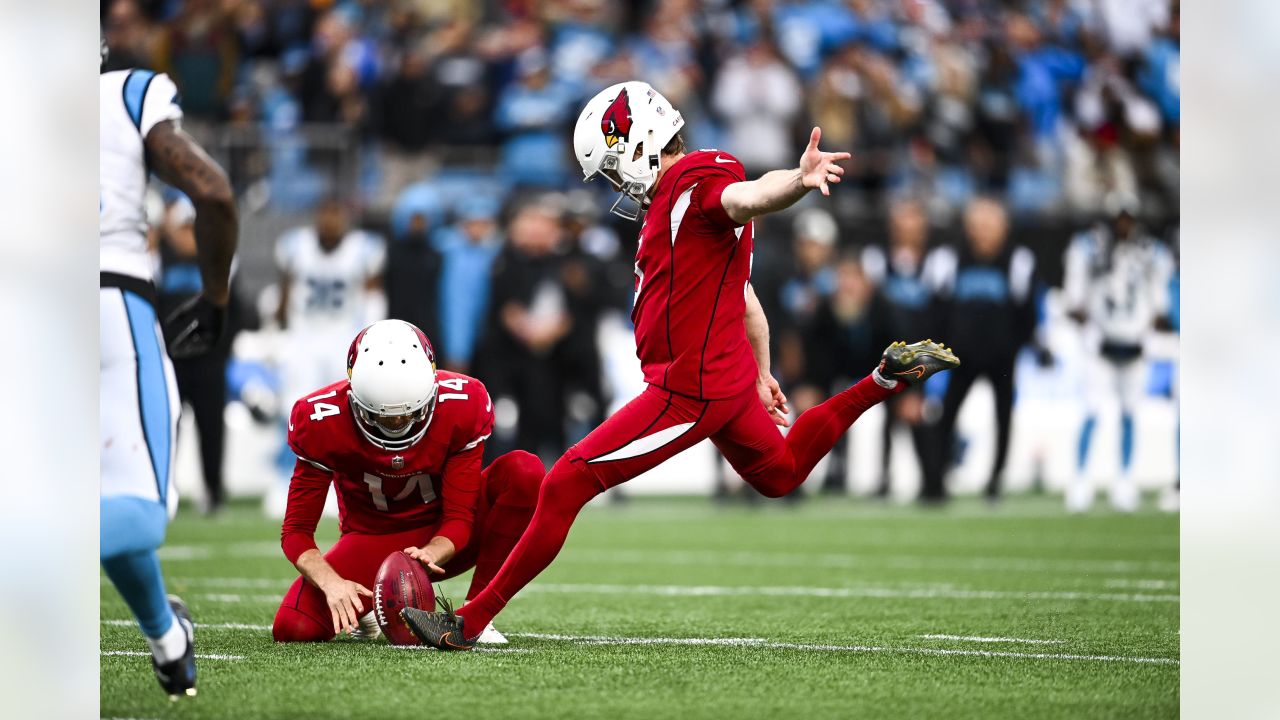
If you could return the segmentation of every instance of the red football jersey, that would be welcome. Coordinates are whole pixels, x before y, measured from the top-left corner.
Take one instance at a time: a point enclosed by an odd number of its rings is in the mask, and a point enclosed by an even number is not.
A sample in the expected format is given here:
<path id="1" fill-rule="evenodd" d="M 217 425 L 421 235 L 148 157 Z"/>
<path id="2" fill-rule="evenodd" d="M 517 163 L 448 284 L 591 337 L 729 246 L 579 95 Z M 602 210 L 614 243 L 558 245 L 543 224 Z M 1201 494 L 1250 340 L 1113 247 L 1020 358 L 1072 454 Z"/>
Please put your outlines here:
<path id="1" fill-rule="evenodd" d="M 632 318 L 635 328 L 638 354 L 647 383 L 698 399 L 730 398 L 754 383 L 758 371 L 744 326 L 746 287 L 750 279 L 753 245 L 752 226 L 735 223 L 720 205 L 725 186 L 745 179 L 743 167 L 735 157 L 725 152 L 708 150 L 691 152 L 667 170 L 658 183 L 641 229 L 635 267 L 635 299 Z"/>
<path id="2" fill-rule="evenodd" d="M 494 415 L 488 392 L 479 380 L 460 374 L 440 370 L 436 406 L 426 433 L 418 443 L 403 451 L 386 451 L 369 442 L 358 429 L 348 399 L 349 381 L 344 380 L 321 388 L 294 403 L 287 442 L 299 458 L 292 481 L 282 534 L 286 554 L 292 562 L 309 547 L 315 547 L 313 537 L 330 481 L 336 488 L 341 533 L 385 534 L 439 523 L 438 534 L 449 538 L 460 551 L 469 539 L 478 495 L 484 442 L 492 431 Z"/>

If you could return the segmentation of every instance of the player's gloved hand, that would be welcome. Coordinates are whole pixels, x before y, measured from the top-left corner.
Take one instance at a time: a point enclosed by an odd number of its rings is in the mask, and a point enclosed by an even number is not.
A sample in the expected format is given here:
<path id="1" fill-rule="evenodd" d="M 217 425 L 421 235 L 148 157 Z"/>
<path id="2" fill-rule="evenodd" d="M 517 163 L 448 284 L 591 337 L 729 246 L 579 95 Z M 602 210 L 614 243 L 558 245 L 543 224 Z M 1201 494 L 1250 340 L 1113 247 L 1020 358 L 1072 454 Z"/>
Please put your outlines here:
<path id="1" fill-rule="evenodd" d="M 757 390 L 762 404 L 769 413 L 771 418 L 776 425 L 783 427 L 789 427 L 791 423 L 787 416 L 789 412 L 787 405 L 787 399 L 775 378 L 771 376 L 758 377 L 757 384 Z"/>
<path id="2" fill-rule="evenodd" d="M 167 316 L 162 326 L 170 356 L 175 359 L 185 359 L 197 357 L 209 353 L 221 338 L 225 324 L 226 308 L 217 305 L 205 295 L 201 294 L 185 302 Z"/>
<path id="3" fill-rule="evenodd" d="M 346 579 L 338 578 L 320 588 L 324 594 L 331 613 L 335 633 L 351 632 L 359 628 L 359 617 L 365 612 L 360 596 L 373 597 L 372 592 L 360 584 Z"/>
<path id="4" fill-rule="evenodd" d="M 444 574 L 446 571 L 438 565 L 435 557 L 424 548 L 414 547 L 406 547 L 403 552 L 421 563 L 429 569 L 432 573 L 439 574 Z"/>

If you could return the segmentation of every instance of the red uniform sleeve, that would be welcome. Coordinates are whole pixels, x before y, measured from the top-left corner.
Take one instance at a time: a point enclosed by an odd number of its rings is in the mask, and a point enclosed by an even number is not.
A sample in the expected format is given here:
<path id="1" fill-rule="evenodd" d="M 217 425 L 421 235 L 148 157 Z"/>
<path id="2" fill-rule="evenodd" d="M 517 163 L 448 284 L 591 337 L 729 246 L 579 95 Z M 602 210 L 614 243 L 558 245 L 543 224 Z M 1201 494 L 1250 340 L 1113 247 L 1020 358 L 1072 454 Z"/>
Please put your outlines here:
<path id="1" fill-rule="evenodd" d="M 471 377 L 466 388 L 469 417 L 468 421 L 460 423 L 454 434 L 453 453 L 446 461 L 441 485 L 442 503 L 442 520 L 437 535 L 448 538 L 458 552 L 469 542 L 481 488 L 481 469 L 485 442 L 492 432 L 494 421 L 492 402 L 483 384 Z"/>
<path id="2" fill-rule="evenodd" d="M 295 565 L 299 556 L 307 550 L 317 548 L 314 538 L 314 533 L 322 513 L 331 479 L 332 474 L 300 458 L 296 463 L 289 489 L 287 505 L 281 532 L 281 545 L 287 559 Z"/>
<path id="3" fill-rule="evenodd" d="M 484 448 L 481 442 L 472 448 L 451 456 L 446 460 L 442 484 L 442 521 L 437 535 L 449 539 L 458 552 L 470 541 L 481 484 L 481 467 Z"/>
<path id="4" fill-rule="evenodd" d="M 701 216 L 716 228 L 733 229 L 742 225 L 731 218 L 724 209 L 721 198 L 725 188 L 732 184 L 745 180 L 744 168 L 734 156 L 723 152 L 715 152 L 711 162 L 697 172 L 697 185 L 694 189 L 691 200 Z"/>

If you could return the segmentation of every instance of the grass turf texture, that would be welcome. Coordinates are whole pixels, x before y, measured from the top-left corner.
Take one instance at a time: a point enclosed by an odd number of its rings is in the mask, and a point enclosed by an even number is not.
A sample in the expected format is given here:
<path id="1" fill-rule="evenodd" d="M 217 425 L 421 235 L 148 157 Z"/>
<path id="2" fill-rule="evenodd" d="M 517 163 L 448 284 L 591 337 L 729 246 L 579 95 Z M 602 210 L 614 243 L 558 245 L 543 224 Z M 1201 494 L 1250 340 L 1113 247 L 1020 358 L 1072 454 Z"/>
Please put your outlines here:
<path id="1" fill-rule="evenodd" d="M 213 521 L 185 511 L 172 524 L 162 559 L 170 590 L 186 598 L 197 622 L 197 653 L 233 657 L 199 660 L 199 697 L 171 704 L 159 690 L 145 655 L 101 657 L 101 710 L 103 717 L 190 718 L 656 717 L 783 717 L 1120 718 L 1178 716 L 1178 518 L 1154 513 L 1065 516 L 1056 498 L 1013 498 L 996 508 L 965 500 L 941 510 L 889 507 L 843 499 L 814 498 L 798 505 L 720 508 L 704 500 L 641 500 L 584 510 L 557 562 L 512 603 L 496 624 L 514 637 L 502 652 L 462 653 L 394 649 L 385 643 L 342 639 L 326 644 L 276 645 L 266 629 L 294 571 L 277 549 L 278 525 L 262 518 L 255 507 L 237 506 Z M 145 652 L 146 646 L 123 603 L 104 575 L 101 588 L 101 650 Z M 461 599 L 467 577 L 442 584 L 449 597 Z M 336 538 L 335 522 L 324 521 L 320 546 Z"/>

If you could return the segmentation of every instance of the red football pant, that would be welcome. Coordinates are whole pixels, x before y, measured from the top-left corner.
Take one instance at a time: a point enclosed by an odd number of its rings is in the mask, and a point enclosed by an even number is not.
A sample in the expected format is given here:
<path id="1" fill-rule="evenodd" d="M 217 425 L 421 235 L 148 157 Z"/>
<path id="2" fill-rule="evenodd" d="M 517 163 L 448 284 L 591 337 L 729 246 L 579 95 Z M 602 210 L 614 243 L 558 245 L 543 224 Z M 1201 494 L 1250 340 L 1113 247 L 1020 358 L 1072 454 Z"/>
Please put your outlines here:
<path id="1" fill-rule="evenodd" d="M 470 541 L 442 567 L 447 573 L 431 576 L 432 581 L 448 579 L 476 567 L 467 596 L 471 598 L 490 582 L 527 526 L 533 514 L 545 469 L 541 461 L 531 453 L 515 451 L 498 458 L 482 472 L 482 490 L 475 516 L 475 525 Z M 407 547 L 425 545 L 436 533 L 438 525 L 431 525 L 383 535 L 346 533 L 323 556 L 339 575 L 373 590 L 378 570 L 386 556 Z M 335 636 L 330 610 L 320 589 L 299 576 L 288 590 L 276 614 L 273 626 L 273 638 L 279 642 L 307 642 L 326 641 Z M 364 613 L 372 610 L 371 599 L 362 598 Z"/>
<path id="2" fill-rule="evenodd" d="M 906 387 L 902 382 L 893 390 L 881 387 L 871 376 L 801 415 L 784 439 L 752 387 L 729 399 L 706 401 L 695 400 L 652 386 L 609 418 L 558 460 L 544 480 L 532 521 L 492 582 L 458 612 L 465 618 L 464 630 L 469 637 L 477 636 L 510 599 L 552 562 L 566 539 L 571 524 L 582 507 L 598 494 L 647 471 L 708 437 L 747 483 L 767 497 L 780 497 L 796 489 L 859 416 L 868 409 Z"/>

